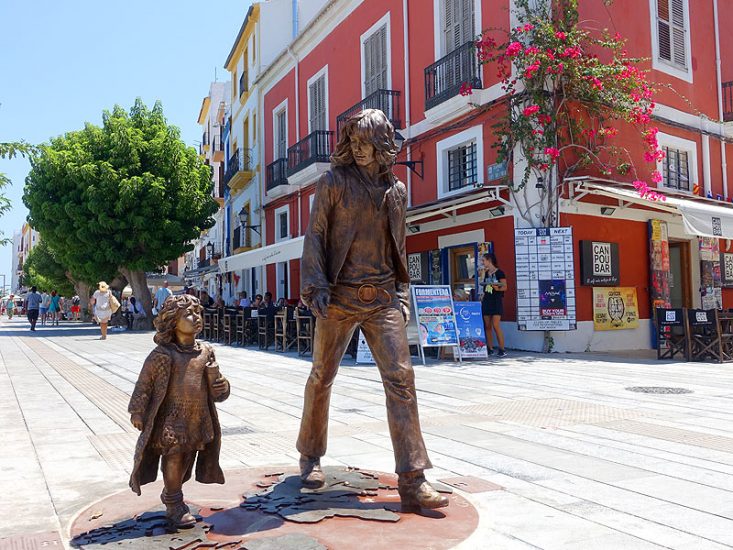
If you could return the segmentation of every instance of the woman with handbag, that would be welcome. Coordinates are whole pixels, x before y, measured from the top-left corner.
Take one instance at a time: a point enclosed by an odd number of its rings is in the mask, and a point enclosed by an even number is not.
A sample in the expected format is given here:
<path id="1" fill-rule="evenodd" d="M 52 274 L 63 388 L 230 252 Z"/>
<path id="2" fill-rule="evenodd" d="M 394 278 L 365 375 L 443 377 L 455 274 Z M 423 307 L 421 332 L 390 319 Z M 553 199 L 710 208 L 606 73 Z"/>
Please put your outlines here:
<path id="1" fill-rule="evenodd" d="M 101 340 L 106 340 L 107 336 L 107 326 L 113 314 L 121 307 L 119 302 L 109 289 L 109 285 L 102 280 L 98 285 L 98 290 L 94 293 L 90 302 L 90 306 L 94 307 L 94 314 L 100 326 L 101 332 Z"/>

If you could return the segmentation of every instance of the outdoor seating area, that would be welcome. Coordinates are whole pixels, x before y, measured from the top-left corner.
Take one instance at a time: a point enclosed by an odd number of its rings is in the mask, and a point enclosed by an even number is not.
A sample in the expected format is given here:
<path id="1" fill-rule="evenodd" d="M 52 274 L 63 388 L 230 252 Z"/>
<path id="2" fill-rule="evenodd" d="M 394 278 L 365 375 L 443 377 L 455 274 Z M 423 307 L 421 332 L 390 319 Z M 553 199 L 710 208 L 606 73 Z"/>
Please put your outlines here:
<path id="1" fill-rule="evenodd" d="M 285 305 L 279 308 L 273 307 L 258 308 L 242 307 L 204 308 L 203 316 L 203 329 L 200 337 L 207 341 L 242 347 L 256 347 L 261 350 L 273 350 L 278 352 L 297 351 L 300 356 L 312 354 L 315 318 L 308 309 Z"/>
<path id="2" fill-rule="evenodd" d="M 657 308 L 655 314 L 656 318 L 657 354 L 657 359 L 672 359 L 683 358 L 687 361 L 733 362 L 733 310 L 708 309 L 710 310 L 681 308 L 673 309 Z"/>

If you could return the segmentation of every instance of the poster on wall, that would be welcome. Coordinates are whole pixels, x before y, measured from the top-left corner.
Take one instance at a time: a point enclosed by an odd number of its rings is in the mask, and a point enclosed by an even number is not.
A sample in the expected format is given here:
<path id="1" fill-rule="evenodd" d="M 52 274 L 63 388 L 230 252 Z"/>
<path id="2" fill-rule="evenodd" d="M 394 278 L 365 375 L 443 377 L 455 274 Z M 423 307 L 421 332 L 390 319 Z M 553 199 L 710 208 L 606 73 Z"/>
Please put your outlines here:
<path id="1" fill-rule="evenodd" d="M 443 282 L 442 278 L 441 255 L 441 250 L 437 249 L 429 252 L 430 260 L 430 280 L 431 284 L 435 285 L 439 285 Z"/>
<path id="2" fill-rule="evenodd" d="M 591 286 L 618 286 L 620 278 L 619 253 L 619 244 L 614 242 L 590 241 L 580 241 L 581 279 L 581 284 Z"/>
<path id="3" fill-rule="evenodd" d="M 723 287 L 733 287 L 733 253 L 721 252 L 720 257 L 721 283 Z"/>
<path id="4" fill-rule="evenodd" d="M 559 331 L 576 330 L 576 316 L 574 254 L 572 228 L 564 227 L 554 228 L 537 228 L 515 229 L 515 246 L 517 285 L 517 317 L 519 330 L 546 330 Z"/>
<path id="5" fill-rule="evenodd" d="M 450 286 L 415 286 L 411 287 L 420 343 L 421 347 L 436 347 L 449 346 L 458 347 L 459 343 L 454 306 Z"/>
<path id="6" fill-rule="evenodd" d="M 637 292 L 635 287 L 593 287 L 593 314 L 594 330 L 599 331 L 634 329 L 639 327 Z"/>
<path id="7" fill-rule="evenodd" d="M 481 302 L 459 302 L 455 304 L 457 328 L 459 336 L 460 346 L 460 350 L 462 358 L 488 358 L 486 337 L 481 310 Z"/>
<path id="8" fill-rule="evenodd" d="M 704 309 L 722 309 L 722 279 L 719 244 L 718 239 L 707 237 L 699 237 L 700 269 L 701 283 L 700 281 L 701 307 Z"/>
<path id="9" fill-rule="evenodd" d="M 370 349 L 368 345 L 364 333 L 360 328 L 358 336 L 357 349 L 356 364 L 375 364 L 375 362 Z"/>
<path id="10" fill-rule="evenodd" d="M 671 308 L 669 245 L 667 223 L 661 220 L 649 220 L 649 255 L 650 277 L 650 296 L 652 309 L 661 308 Z"/>

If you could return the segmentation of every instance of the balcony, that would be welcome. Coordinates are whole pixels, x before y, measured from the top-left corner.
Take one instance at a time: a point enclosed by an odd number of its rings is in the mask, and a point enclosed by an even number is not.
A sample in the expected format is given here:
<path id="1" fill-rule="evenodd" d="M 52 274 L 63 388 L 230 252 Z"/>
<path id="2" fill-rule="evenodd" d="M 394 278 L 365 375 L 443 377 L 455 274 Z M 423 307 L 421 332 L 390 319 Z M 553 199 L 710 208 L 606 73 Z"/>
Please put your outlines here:
<path id="1" fill-rule="evenodd" d="M 287 169 L 287 173 L 291 180 L 290 184 L 297 184 L 301 178 L 296 178 L 296 182 L 292 181 L 292 177 L 308 167 L 318 163 L 330 163 L 330 158 L 333 147 L 333 131 L 319 131 L 313 132 L 297 143 L 288 149 Z"/>
<path id="2" fill-rule="evenodd" d="M 284 158 L 280 158 L 266 167 L 266 193 L 272 191 L 279 187 L 288 185 L 287 168 L 288 161 Z"/>
<path id="3" fill-rule="evenodd" d="M 207 258 L 203 258 L 205 259 L 199 259 L 197 264 L 197 268 L 201 269 L 202 268 L 210 267 L 211 265 L 211 259 Z"/>
<path id="4" fill-rule="evenodd" d="M 212 159 L 215 162 L 224 162 L 224 150 L 222 141 L 220 136 L 214 136 L 211 141 Z"/>
<path id="5" fill-rule="evenodd" d="M 483 87 L 481 75 L 481 66 L 478 62 L 474 42 L 468 42 L 425 69 L 425 109 L 429 110 L 459 94 L 462 84 L 468 84 L 474 89 L 479 89 Z"/>
<path id="6" fill-rule="evenodd" d="M 245 185 L 251 181 L 255 173 L 254 162 L 254 156 L 250 149 L 238 148 L 233 153 L 228 162 L 224 177 L 224 183 L 228 185 L 232 191 L 236 191 L 242 189 Z"/>
<path id="7" fill-rule="evenodd" d="M 400 92 L 391 90 L 378 90 L 337 116 L 337 131 L 339 135 L 345 123 L 353 116 L 366 109 L 378 109 L 384 112 L 387 117 L 393 125 L 395 129 L 400 129 L 402 125 L 400 113 Z"/>
<path id="8" fill-rule="evenodd" d="M 729 122 L 733 121 L 733 80 L 728 82 L 722 82 L 723 108 L 723 119 L 725 122 Z"/>
<path id="9" fill-rule="evenodd" d="M 234 229 L 232 243 L 232 249 L 233 253 L 239 252 L 239 249 L 252 247 L 251 238 L 251 230 L 248 228 L 246 229 L 240 226 Z"/>

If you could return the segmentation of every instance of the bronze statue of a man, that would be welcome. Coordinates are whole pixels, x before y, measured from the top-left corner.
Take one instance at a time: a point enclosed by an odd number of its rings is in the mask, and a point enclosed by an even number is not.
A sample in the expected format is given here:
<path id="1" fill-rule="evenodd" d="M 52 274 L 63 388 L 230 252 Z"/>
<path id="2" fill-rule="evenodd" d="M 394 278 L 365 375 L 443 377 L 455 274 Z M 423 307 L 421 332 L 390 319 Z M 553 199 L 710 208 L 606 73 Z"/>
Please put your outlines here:
<path id="1" fill-rule="evenodd" d="M 332 161 L 332 167 L 318 182 L 309 225 L 305 237 L 301 271 L 303 300 L 317 317 L 313 354 L 313 367 L 306 386 L 304 407 L 297 447 L 301 455 L 300 466 L 303 485 L 314 488 L 323 485 L 325 478 L 320 466 L 320 458 L 326 451 L 329 407 L 331 387 L 342 358 L 357 327 L 362 328 L 380 372 L 386 395 L 388 421 L 399 478 L 399 492 L 404 512 L 448 506 L 448 501 L 425 480 L 423 470 L 431 467 L 420 428 L 413 371 L 406 331 L 409 314 L 409 279 L 405 253 L 406 187 L 391 174 L 397 151 L 394 141 L 394 128 L 381 110 L 368 109 L 350 119 L 343 128 Z"/>

